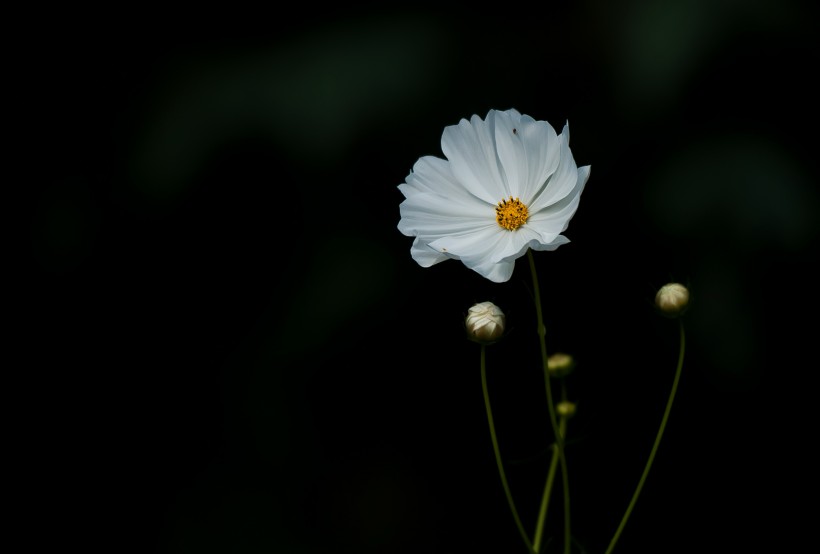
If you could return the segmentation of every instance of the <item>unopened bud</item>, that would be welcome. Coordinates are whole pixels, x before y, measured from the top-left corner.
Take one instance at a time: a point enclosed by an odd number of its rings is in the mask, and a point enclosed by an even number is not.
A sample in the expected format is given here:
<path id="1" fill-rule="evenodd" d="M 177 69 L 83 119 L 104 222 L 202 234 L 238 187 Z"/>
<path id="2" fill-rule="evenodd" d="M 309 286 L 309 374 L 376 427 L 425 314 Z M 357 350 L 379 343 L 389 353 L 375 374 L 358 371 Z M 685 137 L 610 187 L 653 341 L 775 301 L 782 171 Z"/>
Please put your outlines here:
<path id="1" fill-rule="evenodd" d="M 479 342 L 488 343 L 497 340 L 503 335 L 505 328 L 505 318 L 504 314 L 500 308 L 491 302 L 482 302 L 475 305 L 469 309 L 466 319 L 466 328 L 470 338 Z"/>
<path id="2" fill-rule="evenodd" d="M 576 404 L 572 402 L 568 401 L 561 401 L 555 407 L 556 411 L 559 416 L 569 418 L 576 414 Z"/>
<path id="3" fill-rule="evenodd" d="M 668 283 L 660 288 L 657 293 L 655 299 L 656 306 L 661 313 L 669 317 L 676 317 L 682 314 L 687 308 L 689 301 L 689 292 L 687 288 L 681 284 L 677 283 Z"/>
<path id="4" fill-rule="evenodd" d="M 549 356 L 547 361 L 549 374 L 554 377 L 564 377 L 570 374 L 574 368 L 575 364 L 573 357 L 571 355 L 564 353 L 556 353 Z"/>

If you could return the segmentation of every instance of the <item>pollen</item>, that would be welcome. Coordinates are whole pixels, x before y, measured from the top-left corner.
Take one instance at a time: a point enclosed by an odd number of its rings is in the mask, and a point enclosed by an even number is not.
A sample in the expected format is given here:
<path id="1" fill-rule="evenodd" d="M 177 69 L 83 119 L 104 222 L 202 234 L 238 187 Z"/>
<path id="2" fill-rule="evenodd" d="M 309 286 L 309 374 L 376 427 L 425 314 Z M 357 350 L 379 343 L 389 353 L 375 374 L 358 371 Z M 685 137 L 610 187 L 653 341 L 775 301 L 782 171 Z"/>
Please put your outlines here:
<path id="1" fill-rule="evenodd" d="M 514 231 L 526 223 L 529 214 L 526 205 L 517 198 L 510 197 L 509 200 L 503 199 L 498 204 L 496 208 L 496 220 L 499 226 L 510 231 Z"/>

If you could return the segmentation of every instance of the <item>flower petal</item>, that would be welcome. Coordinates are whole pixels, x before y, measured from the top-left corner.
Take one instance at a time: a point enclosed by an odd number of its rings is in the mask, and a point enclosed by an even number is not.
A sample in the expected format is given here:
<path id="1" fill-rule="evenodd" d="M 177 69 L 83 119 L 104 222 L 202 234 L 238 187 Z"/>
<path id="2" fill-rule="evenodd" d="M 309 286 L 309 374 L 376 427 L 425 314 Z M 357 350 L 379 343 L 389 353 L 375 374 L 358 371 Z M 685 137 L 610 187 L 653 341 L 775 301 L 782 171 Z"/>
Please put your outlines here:
<path id="1" fill-rule="evenodd" d="M 506 187 L 505 197 L 521 197 L 521 184 L 527 177 L 528 169 L 521 138 L 518 134 L 518 129 L 521 125 L 521 116 L 516 112 L 496 112 L 494 116 L 494 137 L 499 163 L 501 167 L 499 173 L 504 176 Z"/>
<path id="2" fill-rule="evenodd" d="M 590 174 L 590 166 L 583 166 L 577 170 L 577 183 L 574 189 L 566 196 L 559 201 L 542 209 L 529 217 L 525 226 L 534 229 L 541 234 L 542 241 L 548 243 L 552 241 L 554 237 L 565 230 L 576 211 L 580 201 L 580 197 Z"/>
<path id="3" fill-rule="evenodd" d="M 569 132 L 568 125 L 565 125 L 562 134 L 558 136 L 560 156 L 558 166 L 546 181 L 529 206 L 531 212 L 536 212 L 551 204 L 560 200 L 572 191 L 578 180 L 576 164 L 569 148 Z"/>
<path id="4" fill-rule="evenodd" d="M 554 240 L 548 243 L 539 243 L 536 245 L 531 245 L 531 249 L 538 251 L 551 251 L 556 249 L 561 245 L 569 243 L 570 241 L 568 238 L 562 235 L 558 235 Z"/>
<path id="5" fill-rule="evenodd" d="M 450 258 L 449 257 L 431 248 L 427 243 L 422 241 L 417 237 L 414 241 L 411 247 L 411 256 L 419 265 L 426 268 L 446 260 Z"/>
<path id="6" fill-rule="evenodd" d="M 473 115 L 470 122 L 463 118 L 459 124 L 446 127 L 441 140 L 442 151 L 450 162 L 453 175 L 471 194 L 493 205 L 510 194 L 506 184 L 506 178 L 501 174 L 496 153 L 494 130 L 494 110 L 490 110 L 486 121 L 482 121 L 477 115 Z"/>
<path id="7" fill-rule="evenodd" d="M 555 170 L 559 163 L 560 147 L 555 131 L 547 122 L 535 120 L 528 116 L 522 116 L 513 110 L 496 115 L 495 131 L 498 156 L 504 172 L 511 195 L 522 199 L 525 204 L 530 204 L 540 187 Z"/>
<path id="8" fill-rule="evenodd" d="M 508 281 L 512 275 L 515 265 L 515 260 L 495 263 L 491 262 L 485 258 L 479 258 L 477 259 L 461 259 L 466 267 L 475 271 L 492 282 L 501 283 Z"/>
<path id="9" fill-rule="evenodd" d="M 489 258 L 492 252 L 503 239 L 504 233 L 509 232 L 499 227 L 494 221 L 489 225 L 466 233 L 445 235 L 430 242 L 430 246 L 439 252 L 453 254 L 462 259 L 467 258 Z"/>
<path id="10" fill-rule="evenodd" d="M 505 261 L 513 260 L 524 255 L 530 246 L 541 242 L 541 236 L 537 230 L 525 225 L 512 232 L 508 231 L 504 233 L 503 238 L 497 245 L 493 251 L 490 260 L 494 263 Z"/>
<path id="11" fill-rule="evenodd" d="M 462 234 L 471 232 L 484 227 L 491 223 L 496 225 L 494 208 L 473 197 L 461 202 L 444 199 L 439 195 L 426 192 L 422 192 L 411 195 L 399 205 L 401 218 L 397 228 L 407 236 L 419 235 L 426 239 L 442 236 L 454 233 Z"/>
<path id="12" fill-rule="evenodd" d="M 417 192 L 429 192 L 437 194 L 444 198 L 450 199 L 459 202 L 468 202 L 475 199 L 454 176 L 451 170 L 450 163 L 446 160 L 431 156 L 425 156 L 418 160 L 403 184 L 398 187 L 403 194 L 408 197 Z"/>

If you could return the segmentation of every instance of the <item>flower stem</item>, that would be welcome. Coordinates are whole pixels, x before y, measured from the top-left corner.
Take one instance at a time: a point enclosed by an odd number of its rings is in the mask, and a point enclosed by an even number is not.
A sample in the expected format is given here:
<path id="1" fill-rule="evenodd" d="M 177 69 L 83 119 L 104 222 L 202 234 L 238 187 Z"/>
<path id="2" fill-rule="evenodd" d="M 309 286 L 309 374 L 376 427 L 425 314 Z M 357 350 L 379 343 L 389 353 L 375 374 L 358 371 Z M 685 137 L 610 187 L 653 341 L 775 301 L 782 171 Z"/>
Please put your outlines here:
<path id="1" fill-rule="evenodd" d="M 570 518 L 570 503 L 567 465 L 564 450 L 564 440 L 558 424 L 551 386 L 551 380 L 548 369 L 548 359 L 545 336 L 546 330 L 543 320 L 539 285 L 534 257 L 531 249 L 528 249 L 527 254 L 531 271 L 536 312 L 542 362 L 545 380 L 546 394 L 551 425 L 556 439 L 556 450 L 555 454 L 559 460 L 562 475 L 564 503 L 564 553 L 569 554 L 571 545 Z M 542 512 L 545 517 L 547 510 L 547 506 L 543 506 L 544 502 L 549 503 L 549 496 L 542 503 Z M 542 528 L 543 524 L 539 519 L 538 525 Z"/>
<path id="2" fill-rule="evenodd" d="M 679 320 L 680 338 L 680 345 L 678 361 L 676 371 L 671 390 L 655 441 L 651 451 L 646 465 L 640 478 L 639 482 L 625 513 L 605 553 L 606 554 L 611 554 L 623 530 L 643 487 L 653 462 L 666 426 L 678 386 L 682 371 L 685 349 L 685 333 L 682 319 Z"/>
<path id="3" fill-rule="evenodd" d="M 504 471 L 496 434 L 489 396 L 487 383 L 486 370 L 486 347 L 483 343 L 481 346 L 481 355 L 480 359 L 482 387 L 492 443 L 496 461 L 499 473 L 506 497 L 516 525 L 521 536 L 526 545 L 529 552 L 534 552 L 532 543 L 527 535 L 514 503 L 506 476 Z"/>
<path id="4" fill-rule="evenodd" d="M 549 502 L 556 472 L 558 466 L 559 458 L 556 447 L 554 447 L 547 478 L 543 494 L 533 542 L 533 547 L 536 553 L 540 551 L 541 542 L 543 538 L 543 532 L 547 514 Z M 566 418 L 561 418 L 559 429 L 564 437 L 566 429 Z"/>

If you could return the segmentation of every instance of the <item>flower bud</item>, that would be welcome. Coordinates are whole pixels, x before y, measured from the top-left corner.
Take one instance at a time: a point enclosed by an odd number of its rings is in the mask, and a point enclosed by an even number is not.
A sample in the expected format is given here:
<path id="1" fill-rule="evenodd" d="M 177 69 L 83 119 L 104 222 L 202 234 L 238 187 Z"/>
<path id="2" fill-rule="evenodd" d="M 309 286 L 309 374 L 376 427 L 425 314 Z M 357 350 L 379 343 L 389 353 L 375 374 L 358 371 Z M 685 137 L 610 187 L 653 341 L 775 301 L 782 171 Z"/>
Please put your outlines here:
<path id="1" fill-rule="evenodd" d="M 655 305 L 662 314 L 671 317 L 676 317 L 682 314 L 687 308 L 689 301 L 689 292 L 687 288 L 681 284 L 677 283 L 668 283 L 660 288 L 657 293 L 655 299 Z"/>
<path id="2" fill-rule="evenodd" d="M 466 318 L 466 328 L 470 338 L 479 342 L 488 343 L 497 340 L 503 335 L 505 328 L 505 317 L 501 309 L 491 302 L 481 302 L 471 307 Z"/>
<path id="3" fill-rule="evenodd" d="M 568 401 L 561 401 L 555 407 L 556 411 L 559 416 L 569 418 L 576 414 L 576 404 L 572 402 Z"/>
<path id="4" fill-rule="evenodd" d="M 575 364 L 573 357 L 571 355 L 563 353 L 556 353 L 549 356 L 547 361 L 549 374 L 554 377 L 564 377 L 570 374 L 574 368 Z"/>

